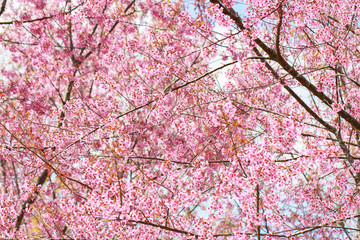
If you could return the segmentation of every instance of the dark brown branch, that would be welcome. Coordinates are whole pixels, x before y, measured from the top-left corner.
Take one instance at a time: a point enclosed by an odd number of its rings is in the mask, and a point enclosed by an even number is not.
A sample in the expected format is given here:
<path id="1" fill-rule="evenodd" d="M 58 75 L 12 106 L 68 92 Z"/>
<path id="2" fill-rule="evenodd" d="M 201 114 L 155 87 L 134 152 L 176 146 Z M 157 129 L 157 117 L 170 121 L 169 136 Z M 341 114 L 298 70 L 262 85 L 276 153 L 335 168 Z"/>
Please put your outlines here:
<path id="1" fill-rule="evenodd" d="M 257 235 L 259 240 L 259 236 L 270 236 L 282 238 L 291 238 L 300 235 L 325 227 L 334 228 L 338 228 L 338 226 L 329 226 L 332 224 L 358 217 L 360 217 L 360 215 L 356 215 L 354 216 L 342 219 L 319 225 L 314 226 L 312 227 L 304 228 L 304 230 L 300 230 L 294 233 L 289 235 L 277 234 L 276 233 L 272 234 L 268 234 L 260 233 L 262 234 L 252 233 L 245 233 L 246 235 L 251 236 Z M 140 221 L 130 220 L 129 219 L 128 224 L 132 225 L 133 224 L 141 224 L 154 227 L 163 229 L 169 231 L 187 235 L 193 236 L 197 238 L 201 236 L 198 235 L 187 231 L 169 227 L 158 224 L 152 223 L 148 221 Z M 233 236 L 233 234 L 231 233 L 226 233 L 222 234 L 215 234 L 212 236 L 216 237 L 229 236 Z M 120 221 L 117 218 L 116 221 Z"/>
<path id="2" fill-rule="evenodd" d="M 335 220 L 331 222 L 318 225 L 310 227 L 305 227 L 300 230 L 300 229 L 287 230 L 287 232 L 290 231 L 296 231 L 296 230 L 298 231 L 294 233 L 289 235 L 285 235 L 286 238 L 290 238 L 307 233 L 324 227 L 334 228 L 338 228 L 338 226 L 331 226 L 331 224 L 335 224 L 340 222 L 355 218 L 360 217 L 360 214 L 356 215 L 348 217 L 341 219 Z M 285 232 L 283 231 L 279 232 L 277 232 L 274 234 Z"/>
<path id="3" fill-rule="evenodd" d="M 261 59 L 268 60 L 272 60 L 268 57 L 249 57 L 246 59 L 252 60 L 253 59 L 257 60 Z"/>
<path id="4" fill-rule="evenodd" d="M 311 93 L 317 97 L 323 102 L 331 108 L 334 101 L 325 94 L 317 89 L 317 87 L 310 82 L 304 77 L 293 67 L 280 55 L 273 49 L 267 46 L 263 41 L 258 38 L 253 40 L 267 55 L 268 53 L 269 58 L 275 61 L 288 73 L 302 85 L 308 89 Z M 220 0 L 210 0 L 211 3 L 220 5 L 224 14 L 230 17 L 234 21 L 241 31 L 248 30 L 243 26 L 242 20 L 234 9 L 225 7 Z M 355 129 L 360 130 L 360 122 L 343 109 L 338 112 L 339 117 L 340 116 L 352 125 Z"/>
<path id="5" fill-rule="evenodd" d="M 313 117 L 329 131 L 335 134 L 336 134 L 337 130 L 332 126 L 326 122 L 309 107 L 306 104 L 289 86 L 285 85 L 284 84 L 284 88 L 288 91 L 290 95 L 294 97 L 299 104 Z"/>
<path id="6" fill-rule="evenodd" d="M 118 21 L 117 19 L 110 29 L 106 36 L 108 36 L 115 28 L 118 24 L 119 23 L 119 19 Z M 93 52 L 94 51 L 90 51 L 85 55 L 84 59 L 87 59 Z M 101 43 L 98 43 L 98 44 L 97 48 L 100 49 L 101 45 Z"/>
<path id="7" fill-rule="evenodd" d="M 184 162 L 169 160 L 161 158 L 154 157 L 138 156 L 131 156 L 127 158 L 132 159 L 139 159 L 152 160 L 165 162 L 168 161 L 172 163 L 185 165 L 189 165 L 189 163 L 185 162 Z"/>
<path id="8" fill-rule="evenodd" d="M 45 181 L 48 176 L 48 172 L 49 173 L 47 169 L 45 169 L 42 173 L 38 179 L 36 184 L 36 188 L 34 192 L 22 203 L 22 205 L 20 213 L 17 217 L 15 227 L 18 231 L 19 230 L 23 220 L 25 212 L 26 212 L 26 208 L 34 202 L 39 194 L 38 189 Z"/>
<path id="9" fill-rule="evenodd" d="M 340 131 L 336 134 L 336 136 L 337 138 L 340 146 L 344 153 L 347 158 L 348 162 L 352 165 L 354 161 L 354 159 L 350 152 L 348 148 L 343 141 L 341 136 Z M 355 179 L 357 184 L 359 180 L 356 178 Z"/>
<path id="10" fill-rule="evenodd" d="M 175 228 L 168 227 L 161 225 L 153 223 L 146 221 L 141 221 L 129 220 L 128 222 L 129 224 L 133 223 L 146 225 L 155 227 L 163 229 L 169 231 L 183 234 L 191 236 L 195 236 L 197 238 L 200 236 L 198 235 L 184 230 L 180 230 Z"/>
<path id="11" fill-rule="evenodd" d="M 5 193 L 9 192 L 7 190 L 7 173 L 6 175 L 7 170 L 5 165 L 6 161 L 3 159 L 1 159 L 0 162 L 2 169 L 3 180 L 3 184 L 5 191 Z"/>
<path id="12" fill-rule="evenodd" d="M 236 61 L 232 62 L 231 62 L 217 68 L 211 71 L 206 73 L 203 75 L 192 81 L 187 82 L 184 84 L 171 89 L 171 85 L 164 89 L 164 93 L 172 92 L 184 87 L 188 85 L 196 82 L 207 76 L 212 74 L 213 73 L 221 69 L 234 64 L 238 62 Z"/>
<path id="13" fill-rule="evenodd" d="M 93 37 L 96 31 L 97 30 L 99 25 L 97 24 L 99 23 L 96 23 L 89 37 L 89 39 Z M 85 47 L 82 47 L 80 52 L 79 55 L 80 56 L 82 56 L 83 52 L 85 51 Z M 102 11 L 103 15 L 104 14 L 107 8 L 107 5 L 105 5 Z"/>
<path id="14" fill-rule="evenodd" d="M 256 187 L 256 203 L 257 217 L 259 217 L 260 203 L 260 193 L 259 184 L 257 184 Z M 257 239 L 260 240 L 261 236 L 260 233 L 261 227 L 259 224 L 257 227 Z"/>
<path id="15" fill-rule="evenodd" d="M 42 173 L 38 179 L 36 184 L 36 188 L 34 192 L 23 202 L 21 208 L 20 213 L 17 217 L 16 223 L 15 226 L 16 229 L 19 230 L 23 220 L 25 212 L 26 212 L 26 208 L 30 205 L 34 203 L 36 199 L 39 194 L 38 189 L 39 188 L 44 184 L 46 180 L 49 175 L 49 172 L 46 168 Z M 92 188 L 76 180 L 69 177 L 64 176 L 66 178 L 70 180 L 78 183 L 85 187 L 86 187 L 92 190 Z M 58 173 L 59 176 L 63 176 L 64 175 L 60 174 Z M 76 194 L 77 196 L 82 197 L 80 196 Z"/>
<path id="16" fill-rule="evenodd" d="M 315 137 L 313 138 L 319 137 L 314 135 L 303 133 L 300 135 L 307 137 Z M 328 137 L 324 138 L 324 139 L 336 142 L 338 141 L 338 139 L 330 138 L 331 137 Z M 347 142 L 343 141 L 343 142 L 352 146 L 359 147 L 359 146 L 358 144 L 350 143 L 352 142 Z"/>
<path id="17" fill-rule="evenodd" d="M 52 18 L 56 16 L 57 15 L 48 15 L 50 16 L 46 16 L 39 18 L 33 19 L 21 21 L 22 20 L 16 20 L 4 22 L 0 22 L 0 25 L 9 25 L 20 22 L 25 23 L 30 23 L 38 21 L 40 21 Z M 62 13 L 63 14 L 65 15 L 70 13 L 75 10 L 79 7 L 85 3 L 83 2 L 81 3 L 72 9 L 66 12 Z"/>
<path id="18" fill-rule="evenodd" d="M 277 26 L 276 39 L 275 45 L 277 54 L 279 56 L 281 55 L 280 48 L 280 39 L 281 29 L 283 18 L 282 2 L 281 4 L 280 2 L 279 9 L 279 22 Z"/>
<path id="19" fill-rule="evenodd" d="M 296 101 L 313 117 L 329 131 L 335 134 L 336 134 L 337 131 L 335 127 L 332 126 L 326 122 L 311 109 L 289 86 L 285 85 L 277 72 L 272 68 L 268 62 L 263 59 L 260 60 L 265 64 L 265 67 L 270 71 L 274 78 L 281 82 L 283 85 L 283 86 Z M 262 57 L 261 53 L 254 47 L 253 50 L 257 56 Z"/>
<path id="20" fill-rule="evenodd" d="M 0 10 L 0 15 L 2 15 L 2 14 L 5 10 L 7 0 L 3 0 Z"/>
<path id="21" fill-rule="evenodd" d="M 126 13 L 131 7 L 132 6 L 133 6 L 135 2 L 135 0 L 134 0 L 125 8 L 124 13 Z"/>
<path id="22" fill-rule="evenodd" d="M 12 161 L 12 166 L 14 174 L 15 179 L 15 183 L 17 191 L 17 194 L 20 199 L 20 190 L 18 182 L 18 178 L 15 166 L 14 161 Z"/>
<path id="23" fill-rule="evenodd" d="M 46 179 L 48 175 L 48 171 L 49 170 L 45 169 L 40 176 L 37 181 L 36 185 L 39 186 L 44 184 Z"/>

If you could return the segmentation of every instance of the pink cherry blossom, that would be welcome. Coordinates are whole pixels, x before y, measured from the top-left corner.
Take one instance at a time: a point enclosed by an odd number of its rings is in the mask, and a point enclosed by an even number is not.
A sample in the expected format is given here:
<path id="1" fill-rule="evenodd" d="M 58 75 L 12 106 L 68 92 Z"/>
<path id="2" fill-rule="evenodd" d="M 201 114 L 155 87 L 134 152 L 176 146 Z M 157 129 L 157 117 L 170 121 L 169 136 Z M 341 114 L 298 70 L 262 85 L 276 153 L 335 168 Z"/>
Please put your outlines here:
<path id="1" fill-rule="evenodd" d="M 68 1 L 59 0 L 45 1 L 13 0 L 0 2 L 1 54 L 0 107 L 0 238 L 9 239 L 266 239 L 358 239 L 359 230 L 360 135 L 359 53 L 360 31 L 357 1 L 280 1 L 248 0 L 244 2 L 215 0 L 177 1 L 130 0 Z"/>

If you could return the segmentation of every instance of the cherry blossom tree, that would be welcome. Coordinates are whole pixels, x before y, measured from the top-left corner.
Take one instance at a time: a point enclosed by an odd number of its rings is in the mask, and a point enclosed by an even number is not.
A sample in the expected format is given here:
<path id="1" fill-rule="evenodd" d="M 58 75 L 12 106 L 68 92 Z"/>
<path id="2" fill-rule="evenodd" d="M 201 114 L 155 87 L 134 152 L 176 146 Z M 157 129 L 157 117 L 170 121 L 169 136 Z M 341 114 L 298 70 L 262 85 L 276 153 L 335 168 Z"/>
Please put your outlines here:
<path id="1" fill-rule="evenodd" d="M 359 52 L 360 34 L 358 1 L 315 0 L 311 1 L 295 0 L 249 0 L 245 2 L 226 0 L 167 1 L 163 0 L 100 0 L 96 1 L 66 0 L 2 0 L 0 8 L 1 47 L 0 114 L 0 234 L 0 238 L 128 239 L 356 239 L 360 231 L 359 187 L 360 177 L 359 153 L 360 135 Z"/>

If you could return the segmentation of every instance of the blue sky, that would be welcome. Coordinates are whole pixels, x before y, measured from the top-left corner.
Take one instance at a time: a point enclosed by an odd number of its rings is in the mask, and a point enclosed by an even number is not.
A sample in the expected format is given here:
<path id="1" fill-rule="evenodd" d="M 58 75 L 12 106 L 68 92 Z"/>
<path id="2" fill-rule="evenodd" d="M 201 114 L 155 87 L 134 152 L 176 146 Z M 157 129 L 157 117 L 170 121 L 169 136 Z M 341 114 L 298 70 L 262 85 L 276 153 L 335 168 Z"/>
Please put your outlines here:
<path id="1" fill-rule="evenodd" d="M 243 17 L 247 15 L 246 12 L 246 8 L 250 5 L 240 2 L 236 3 L 235 3 L 233 7 L 236 12 L 237 10 L 237 13 L 241 16 L 239 17 Z M 188 8 L 189 12 L 194 16 L 197 14 L 195 13 L 193 5 L 194 5 L 192 1 L 188 1 L 187 3 L 189 7 Z"/>

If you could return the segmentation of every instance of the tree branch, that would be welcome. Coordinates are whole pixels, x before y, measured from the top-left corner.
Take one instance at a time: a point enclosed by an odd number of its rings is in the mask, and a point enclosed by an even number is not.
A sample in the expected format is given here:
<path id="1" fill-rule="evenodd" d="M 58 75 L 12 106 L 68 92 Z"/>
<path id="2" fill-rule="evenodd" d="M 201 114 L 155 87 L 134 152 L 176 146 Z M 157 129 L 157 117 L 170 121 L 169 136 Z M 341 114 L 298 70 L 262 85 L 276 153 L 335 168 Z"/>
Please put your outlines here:
<path id="1" fill-rule="evenodd" d="M 304 77 L 293 67 L 280 55 L 273 49 L 267 46 L 263 41 L 258 38 L 252 39 L 271 59 L 275 61 L 287 72 L 302 85 L 305 87 L 313 94 L 317 97 L 323 102 L 331 108 L 334 101 L 325 94 L 317 89 L 317 87 L 310 82 Z M 243 26 L 242 20 L 234 9 L 225 7 L 220 0 L 210 0 L 211 3 L 218 4 L 222 9 L 224 14 L 230 17 L 234 21 L 241 31 L 248 30 Z M 339 117 L 340 116 L 352 125 L 355 129 L 360 130 L 360 122 L 343 109 L 338 112 Z"/>
<path id="2" fill-rule="evenodd" d="M 25 23 L 30 23 L 38 21 L 40 21 L 52 18 L 56 16 L 55 14 L 53 15 L 45 16 L 43 17 L 34 19 L 26 20 L 20 21 L 22 20 L 16 20 L 4 22 L 0 22 L 0 25 L 9 25 L 20 22 Z M 72 9 L 71 9 L 68 11 L 61 14 L 68 14 L 75 10 L 79 7 L 85 3 L 83 2 L 81 3 Z M 5 2 L 7 1 L 5 0 L 4 0 Z M 5 9 L 5 6 L 4 7 Z"/>
<path id="3" fill-rule="evenodd" d="M 283 86 L 296 101 L 313 117 L 329 131 L 335 134 L 335 136 L 337 131 L 335 127 L 331 126 L 330 124 L 326 122 L 311 109 L 289 86 L 285 85 L 277 72 L 272 68 L 268 62 L 263 59 L 260 60 L 264 63 L 266 68 L 270 71 L 274 78 L 281 82 Z M 257 48 L 253 48 L 254 53 L 260 57 L 262 57 L 261 53 L 259 52 Z"/>
<path id="4" fill-rule="evenodd" d="M 169 227 L 157 224 L 146 221 L 141 221 L 129 220 L 128 223 L 133 223 L 146 225 L 155 227 L 160 228 L 165 230 L 170 231 L 187 235 L 196 237 L 197 239 L 199 236 L 199 235 L 183 230 L 181 230 L 174 228 Z"/>
<path id="5" fill-rule="evenodd" d="M 2 14 L 5 10 L 7 0 L 3 0 L 0 10 L 0 15 L 2 15 Z"/>
<path id="6" fill-rule="evenodd" d="M 283 14 L 282 5 L 282 1 L 279 6 L 279 21 L 277 26 L 276 39 L 275 45 L 277 54 L 279 56 L 281 56 L 280 49 L 280 41 L 281 27 L 283 19 Z"/>
<path id="7" fill-rule="evenodd" d="M 194 80 L 185 83 L 185 84 L 178 86 L 174 88 L 171 88 L 171 84 L 166 88 L 164 89 L 164 93 L 172 92 L 184 87 L 188 85 L 196 82 L 209 75 L 210 75 L 215 72 L 221 69 L 234 64 L 238 62 L 236 61 L 232 62 L 231 62 L 217 68 L 212 70 L 211 71 L 206 73 L 199 77 Z"/>
<path id="8" fill-rule="evenodd" d="M 256 203 L 257 217 L 259 217 L 260 211 L 259 213 L 260 209 L 260 193 L 259 184 L 257 184 L 256 187 Z M 261 236 L 260 233 L 261 227 L 259 224 L 257 227 L 257 239 L 260 240 Z"/>
<path id="9" fill-rule="evenodd" d="M 19 230 L 23 220 L 25 212 L 26 212 L 26 208 L 33 203 L 36 199 L 39 193 L 37 188 L 44 184 L 45 181 L 48 176 L 48 172 L 49 173 L 47 169 L 45 169 L 42 173 L 38 179 L 36 184 L 36 188 L 34 192 L 23 202 L 20 213 L 17 217 L 16 220 L 15 228 L 18 230 Z"/>

